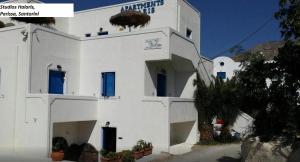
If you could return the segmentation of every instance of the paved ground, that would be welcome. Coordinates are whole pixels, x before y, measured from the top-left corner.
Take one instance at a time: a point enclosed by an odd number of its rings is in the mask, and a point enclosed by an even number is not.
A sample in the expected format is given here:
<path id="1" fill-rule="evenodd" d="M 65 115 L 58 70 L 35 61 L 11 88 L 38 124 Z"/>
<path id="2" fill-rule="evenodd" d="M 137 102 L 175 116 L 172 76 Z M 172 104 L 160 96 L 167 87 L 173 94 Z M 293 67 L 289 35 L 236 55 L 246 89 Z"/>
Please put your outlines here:
<path id="1" fill-rule="evenodd" d="M 137 161 L 138 162 L 240 162 L 240 144 L 228 144 L 228 145 L 206 146 L 194 146 L 194 147 L 191 152 L 180 155 L 172 155 L 165 153 L 160 154 L 158 155 L 154 154 L 149 156 L 147 156 Z M 42 159 L 37 158 L 33 159 L 32 158 L 16 157 L 11 157 L 1 156 L 1 153 L 0 155 L 0 162 L 51 162 L 51 159 Z"/>
<path id="2" fill-rule="evenodd" d="M 226 145 L 208 146 L 194 146 L 193 151 L 182 155 L 173 155 L 163 158 L 159 157 L 161 158 L 158 160 L 150 160 L 149 158 L 149 162 L 200 162 L 239 162 L 240 160 L 240 144 L 230 144 Z"/>

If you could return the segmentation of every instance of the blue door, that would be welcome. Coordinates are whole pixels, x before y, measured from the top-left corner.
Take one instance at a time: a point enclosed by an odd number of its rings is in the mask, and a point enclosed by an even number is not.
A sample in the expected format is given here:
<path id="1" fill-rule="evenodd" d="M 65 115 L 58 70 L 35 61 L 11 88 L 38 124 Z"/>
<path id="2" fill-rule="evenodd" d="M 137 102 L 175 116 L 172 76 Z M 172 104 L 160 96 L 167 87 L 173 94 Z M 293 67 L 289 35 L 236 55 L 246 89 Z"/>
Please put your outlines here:
<path id="1" fill-rule="evenodd" d="M 158 75 L 157 73 L 157 96 L 161 96 L 162 97 L 166 96 L 167 84 L 167 79 L 165 74 L 163 74 L 159 73 Z"/>
<path id="2" fill-rule="evenodd" d="M 49 82 L 48 93 L 51 94 L 63 94 L 64 81 L 65 73 L 66 72 L 51 70 L 49 72 Z"/>

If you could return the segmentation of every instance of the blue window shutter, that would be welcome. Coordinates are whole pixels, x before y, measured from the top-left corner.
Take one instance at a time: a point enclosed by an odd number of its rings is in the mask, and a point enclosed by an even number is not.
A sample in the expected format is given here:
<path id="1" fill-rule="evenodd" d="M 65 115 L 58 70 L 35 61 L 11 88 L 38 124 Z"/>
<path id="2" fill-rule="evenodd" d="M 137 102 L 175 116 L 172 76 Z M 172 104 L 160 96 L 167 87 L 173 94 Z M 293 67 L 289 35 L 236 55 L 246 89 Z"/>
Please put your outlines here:
<path id="1" fill-rule="evenodd" d="M 107 73 L 102 73 L 102 96 L 115 96 L 115 73 L 113 72 L 105 72 Z"/>
<path id="2" fill-rule="evenodd" d="M 49 73 L 49 85 L 48 92 L 51 94 L 63 94 L 64 79 L 65 73 L 65 72 L 50 70 Z"/>
<path id="3" fill-rule="evenodd" d="M 106 95 L 109 96 L 115 96 L 115 73 L 113 72 L 109 72 L 108 74 L 107 72 L 106 82 L 107 80 Z"/>

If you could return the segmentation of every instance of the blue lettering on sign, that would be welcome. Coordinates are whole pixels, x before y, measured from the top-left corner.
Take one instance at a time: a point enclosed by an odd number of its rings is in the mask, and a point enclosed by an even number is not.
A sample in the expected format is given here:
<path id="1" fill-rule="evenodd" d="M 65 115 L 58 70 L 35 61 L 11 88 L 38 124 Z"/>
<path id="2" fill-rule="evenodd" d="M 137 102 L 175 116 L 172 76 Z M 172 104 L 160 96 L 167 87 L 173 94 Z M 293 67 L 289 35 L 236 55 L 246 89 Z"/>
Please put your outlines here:
<path id="1" fill-rule="evenodd" d="M 126 5 L 121 8 L 121 12 L 123 12 L 129 10 L 133 10 L 145 13 L 146 14 L 151 14 L 155 13 L 156 10 L 155 9 L 156 7 L 161 6 L 165 4 L 164 0 L 152 0 L 150 1 L 137 3 L 135 4 Z"/>

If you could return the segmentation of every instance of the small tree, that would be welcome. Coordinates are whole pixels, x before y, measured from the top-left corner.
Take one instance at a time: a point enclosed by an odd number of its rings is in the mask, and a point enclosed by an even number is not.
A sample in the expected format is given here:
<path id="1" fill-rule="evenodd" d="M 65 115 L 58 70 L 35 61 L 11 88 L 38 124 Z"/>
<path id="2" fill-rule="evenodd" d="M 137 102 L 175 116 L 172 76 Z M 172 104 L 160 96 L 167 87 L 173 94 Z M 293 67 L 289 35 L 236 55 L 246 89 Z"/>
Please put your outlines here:
<path id="1" fill-rule="evenodd" d="M 213 100 L 213 84 L 207 86 L 203 80 L 200 77 L 199 73 L 197 73 L 197 77 L 195 81 L 194 80 L 194 85 L 196 85 L 196 90 L 194 94 L 195 98 L 195 107 L 197 108 L 198 114 L 198 125 L 201 135 L 200 139 L 203 140 L 208 141 L 212 141 L 213 139 L 213 128 L 211 124 L 213 120 L 213 119 L 216 115 L 217 107 L 212 106 Z"/>
<path id="2" fill-rule="evenodd" d="M 232 125 L 235 121 L 240 112 L 238 105 L 238 89 L 236 85 L 235 79 L 231 80 L 227 80 L 226 82 L 219 78 L 214 78 L 212 83 L 208 87 L 205 83 L 200 77 L 198 73 L 196 81 L 195 79 L 195 85 L 197 85 L 197 88 L 195 92 L 195 105 L 198 111 L 198 115 L 199 127 L 201 134 L 201 140 L 209 141 L 213 140 L 212 127 L 212 122 L 215 117 L 221 118 L 224 121 L 223 130 L 228 130 L 228 126 Z"/>
<path id="3" fill-rule="evenodd" d="M 280 0 L 280 9 L 274 16 L 280 21 L 281 33 L 286 45 L 279 49 L 279 55 L 270 62 L 266 62 L 262 55 L 254 55 L 248 62 L 243 63 L 243 70 L 238 75 L 239 84 L 243 95 L 241 102 L 243 110 L 251 114 L 255 118 L 254 125 L 254 135 L 259 136 L 262 141 L 268 141 L 280 136 L 284 138 L 283 144 L 289 144 L 295 141 L 296 136 L 300 131 L 300 99 L 299 95 L 300 85 L 300 75 L 299 71 L 300 63 L 300 12 L 300 0 Z M 266 80 L 270 80 L 267 86 Z"/>

